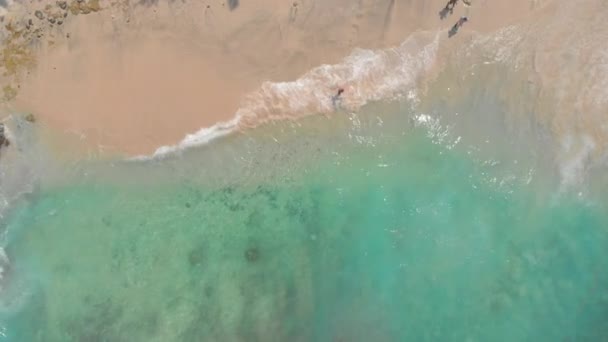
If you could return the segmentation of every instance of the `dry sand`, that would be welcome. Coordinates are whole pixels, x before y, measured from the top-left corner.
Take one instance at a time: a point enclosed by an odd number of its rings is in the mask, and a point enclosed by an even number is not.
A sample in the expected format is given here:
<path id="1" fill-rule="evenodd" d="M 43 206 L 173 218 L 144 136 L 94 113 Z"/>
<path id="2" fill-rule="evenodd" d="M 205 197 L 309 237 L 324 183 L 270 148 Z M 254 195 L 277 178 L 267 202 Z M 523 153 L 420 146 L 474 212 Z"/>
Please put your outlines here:
<path id="1" fill-rule="evenodd" d="M 469 15 L 470 21 L 463 30 L 490 31 L 523 20 L 550 0 L 523 0 L 505 1 L 473 0 L 473 6 L 465 9 L 460 2 L 453 15 L 442 21 L 437 14 L 445 4 L 445 0 L 334 0 L 330 1 L 310 0 L 242 0 L 234 9 L 222 0 L 192 1 L 181 2 L 129 5 L 125 2 L 99 2 L 100 11 L 74 14 L 68 10 L 62 25 L 46 25 L 41 29 L 46 35 L 37 39 L 36 48 L 32 53 L 36 66 L 3 80 L 18 90 L 16 98 L 7 104 L 11 109 L 34 112 L 39 121 L 59 131 L 83 137 L 83 141 L 96 148 L 129 154 L 151 153 L 157 146 L 176 143 L 186 134 L 232 118 L 246 94 L 258 88 L 264 80 L 279 81 L 293 80 L 315 66 L 325 63 L 336 63 L 356 47 L 377 49 L 397 45 L 415 30 L 446 30 L 462 15 Z M 26 22 L 41 5 L 37 4 L 14 12 L 13 18 Z M 466 37 L 463 33 L 446 43 L 456 45 Z"/>

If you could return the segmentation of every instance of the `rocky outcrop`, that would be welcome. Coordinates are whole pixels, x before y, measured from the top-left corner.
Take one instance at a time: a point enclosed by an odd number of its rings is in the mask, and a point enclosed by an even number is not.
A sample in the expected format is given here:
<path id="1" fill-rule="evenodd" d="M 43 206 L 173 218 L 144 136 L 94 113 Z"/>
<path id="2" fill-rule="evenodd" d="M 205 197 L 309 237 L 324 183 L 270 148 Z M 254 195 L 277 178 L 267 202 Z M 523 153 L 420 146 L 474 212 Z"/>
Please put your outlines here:
<path id="1" fill-rule="evenodd" d="M 3 15 L 0 11 L 0 41 L 0 73 L 3 78 L 0 82 L 0 91 L 4 91 L 4 96 L 0 95 L 0 100 L 9 102 L 15 98 L 20 81 L 19 76 L 32 70 L 36 63 L 36 55 L 35 48 L 42 43 L 52 46 L 63 37 L 69 38 L 70 33 L 59 27 L 65 24 L 69 15 L 81 15 L 102 11 L 100 0 L 58 0 L 53 5 L 52 1 L 33 2 L 17 2 L 10 15 Z M 0 0 L 0 5 L 4 1 Z"/>
<path id="2" fill-rule="evenodd" d="M 33 113 L 29 113 L 25 115 L 24 118 L 27 122 L 34 123 L 36 122 L 36 118 Z"/>
<path id="3" fill-rule="evenodd" d="M 7 136 L 7 134 L 5 126 L 3 123 L 0 123 L 0 148 L 4 147 L 9 146 L 10 142 Z"/>

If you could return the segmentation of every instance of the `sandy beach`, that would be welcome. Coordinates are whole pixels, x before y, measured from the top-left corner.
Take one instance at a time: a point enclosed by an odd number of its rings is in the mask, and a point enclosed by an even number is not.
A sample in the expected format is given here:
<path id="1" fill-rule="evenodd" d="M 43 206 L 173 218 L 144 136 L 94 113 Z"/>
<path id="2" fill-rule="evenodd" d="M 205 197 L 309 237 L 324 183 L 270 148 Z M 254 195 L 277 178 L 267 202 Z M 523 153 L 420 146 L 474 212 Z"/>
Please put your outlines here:
<path id="1" fill-rule="evenodd" d="M 186 134 L 234 117 L 247 95 L 259 90 L 264 81 L 293 81 L 311 68 L 324 64 L 338 63 L 355 48 L 381 49 L 398 45 L 414 31 L 446 31 L 464 14 L 470 19 L 459 35 L 449 40 L 442 36 L 444 59 L 449 57 L 450 46 L 459 46 L 472 31 L 491 31 L 522 20 L 547 5 L 547 1 L 518 0 L 507 3 L 477 0 L 469 8 L 458 2 L 453 14 L 442 21 L 437 14 L 445 4 L 443 0 L 424 1 L 372 0 L 356 2 L 341 0 L 327 2 L 310 0 L 293 1 L 260 0 L 239 2 L 232 8 L 222 1 L 180 2 L 129 5 L 125 3 L 88 2 L 100 8 L 94 11 L 62 9 L 53 2 L 42 2 L 15 10 L 12 19 L 7 17 L 4 22 L 26 23 L 33 18 L 33 26 L 40 30 L 31 52 L 33 62 L 3 80 L 17 90 L 16 97 L 4 105 L 12 110 L 34 113 L 41 123 L 66 134 L 76 136 L 94 149 L 130 155 L 152 153 L 158 146 L 177 143 Z M 35 10 L 44 9 L 51 13 L 64 13 L 62 26 L 36 18 Z M 327 84 L 328 97 L 343 84 Z"/>

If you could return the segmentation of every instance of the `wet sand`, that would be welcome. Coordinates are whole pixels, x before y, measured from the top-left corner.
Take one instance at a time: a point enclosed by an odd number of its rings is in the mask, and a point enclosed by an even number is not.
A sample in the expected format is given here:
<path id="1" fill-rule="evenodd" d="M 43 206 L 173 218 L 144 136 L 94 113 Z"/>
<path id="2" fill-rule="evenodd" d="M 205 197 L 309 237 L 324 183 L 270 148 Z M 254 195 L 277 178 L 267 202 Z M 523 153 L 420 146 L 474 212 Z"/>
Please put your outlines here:
<path id="1" fill-rule="evenodd" d="M 231 9 L 221 1 L 211 1 L 129 6 L 124 3 L 99 2 L 101 11 L 75 15 L 69 12 L 62 25 L 53 25 L 46 28 L 46 35 L 38 40 L 33 54 L 36 66 L 9 80 L 18 91 L 15 99 L 7 104 L 13 110 L 34 112 L 41 123 L 66 134 L 79 137 L 94 149 L 122 152 L 130 155 L 152 153 L 158 146 L 177 143 L 186 134 L 222 121 L 230 120 L 246 101 L 247 94 L 258 91 L 264 81 L 287 81 L 296 79 L 310 69 L 321 64 L 338 62 L 356 47 L 378 49 L 398 45 L 416 30 L 448 30 L 461 15 L 468 15 L 470 20 L 462 30 L 462 34 L 451 39 L 445 46 L 457 46 L 468 39 L 466 33 L 472 31 L 491 31 L 528 18 L 532 12 L 540 10 L 548 1 L 519 0 L 507 3 L 476 0 L 469 9 L 458 3 L 453 15 L 442 21 L 437 14 L 445 4 L 443 0 L 424 1 L 370 0 L 357 3 L 345 0 L 323 1 L 308 0 L 289 2 L 274 0 L 243 2 Z M 31 18 L 34 8 L 20 10 L 21 18 Z M 332 83 L 327 90 L 334 91 Z"/>

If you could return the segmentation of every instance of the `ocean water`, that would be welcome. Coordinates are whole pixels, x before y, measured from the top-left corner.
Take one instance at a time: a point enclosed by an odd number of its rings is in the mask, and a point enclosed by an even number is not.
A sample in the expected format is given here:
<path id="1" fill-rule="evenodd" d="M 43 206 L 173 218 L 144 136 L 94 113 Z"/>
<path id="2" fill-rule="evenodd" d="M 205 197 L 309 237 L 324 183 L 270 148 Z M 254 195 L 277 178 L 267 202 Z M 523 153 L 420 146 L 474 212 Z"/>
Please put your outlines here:
<path id="1" fill-rule="evenodd" d="M 467 117 L 483 117 L 491 109 L 498 118 L 503 110 L 486 96 L 484 107 L 475 98 L 455 109 L 438 104 L 429 114 L 418 113 L 409 101 L 370 104 L 358 113 L 340 112 L 330 118 L 315 116 L 296 122 L 278 122 L 159 160 L 128 162 L 83 162 L 65 173 L 69 181 L 45 183 L 13 209 L 5 222 L 5 248 L 11 261 L 4 283 L 1 314 L 3 339 L 7 341 L 373 341 L 600 341 L 608 337 L 608 273 L 608 217 L 600 188 L 580 196 L 576 191 L 561 189 L 559 177 L 538 157 L 544 145 L 527 141 L 527 149 L 512 148 L 508 126 L 485 122 L 485 129 L 495 125 L 492 144 L 458 135 L 468 130 L 469 120 L 448 122 L 432 112 L 479 110 Z"/>
<path id="2" fill-rule="evenodd" d="M 533 20 L 486 34 L 470 34 L 459 47 L 446 42 L 444 32 L 416 32 L 397 47 L 374 51 L 357 49 L 338 64 L 318 66 L 294 81 L 264 84 L 247 97 L 233 120 L 192 134 L 176 145 L 160 147 L 154 157 L 133 159 L 55 158 L 37 128 L 16 118 L 11 127 L 13 146 L 0 162 L 0 277 L 0 341 L 568 341 L 606 341 L 608 334 L 608 179 L 605 172 L 605 102 L 606 57 L 601 47 L 608 33 L 599 13 L 606 5 L 596 0 L 563 2 Z M 335 105 L 329 94 L 346 83 L 346 96 Z M 585 25 L 563 25 L 565 18 Z"/>

